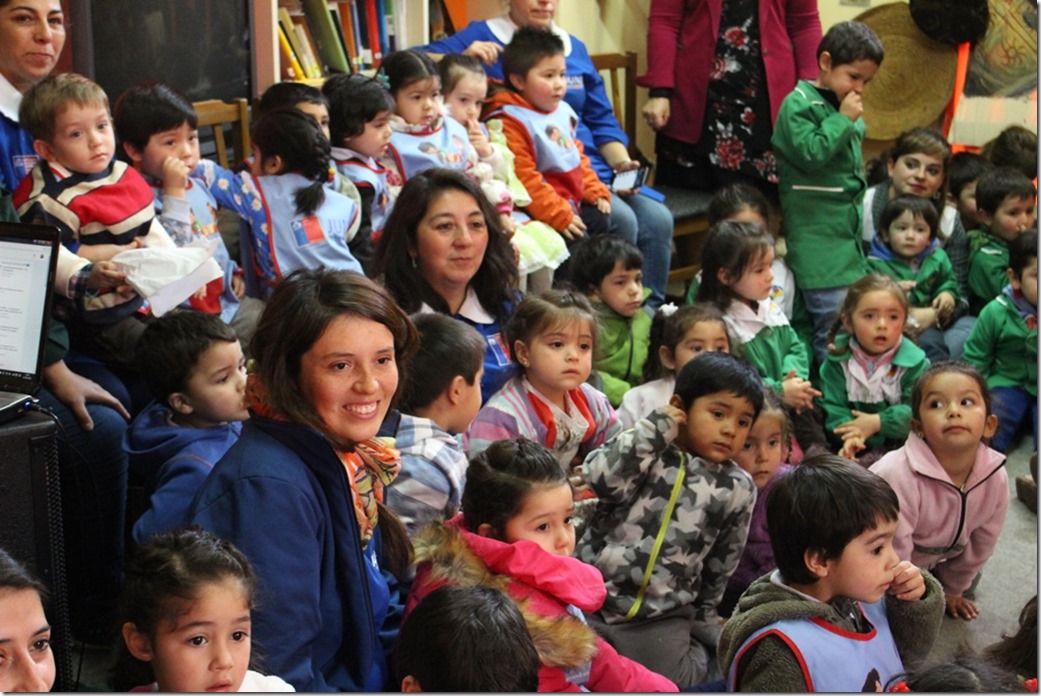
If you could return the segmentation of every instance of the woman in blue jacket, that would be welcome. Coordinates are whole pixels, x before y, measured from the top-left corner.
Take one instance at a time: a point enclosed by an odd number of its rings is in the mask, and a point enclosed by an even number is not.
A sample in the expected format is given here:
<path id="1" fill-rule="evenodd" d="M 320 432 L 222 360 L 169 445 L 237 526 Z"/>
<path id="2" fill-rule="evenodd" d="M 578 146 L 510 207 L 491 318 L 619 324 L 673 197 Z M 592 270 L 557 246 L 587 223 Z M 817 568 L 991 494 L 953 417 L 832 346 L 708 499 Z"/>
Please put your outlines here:
<path id="1" fill-rule="evenodd" d="M 398 473 L 397 453 L 374 437 L 399 387 L 399 370 L 418 345 L 414 326 L 383 288 L 355 272 L 320 269 L 294 271 L 279 284 L 269 300 L 254 337 L 256 365 L 246 390 L 252 416 L 238 441 L 215 466 L 193 502 L 191 520 L 234 543 L 246 554 L 258 576 L 257 608 L 253 612 L 253 636 L 265 652 L 265 669 L 291 683 L 298 691 L 381 691 L 390 688 L 388 657 L 396 637 L 402 606 L 395 579 L 407 568 L 410 549 L 404 527 L 382 503 L 384 489 Z"/>
<path id="2" fill-rule="evenodd" d="M 474 21 L 457 33 L 418 49 L 437 54 L 464 53 L 482 60 L 489 78 L 502 82 L 501 48 L 511 41 L 516 29 L 523 26 L 549 28 L 561 38 L 565 47 L 567 89 L 564 99 L 580 117 L 575 136 L 582 141 L 586 154 L 601 180 L 610 185 L 614 172 L 637 168 L 638 163 L 629 158 L 628 139 L 615 116 L 602 79 L 594 66 L 584 43 L 558 26 L 553 21 L 558 0 L 509 0 L 509 8 L 504 16 L 488 20 Z M 663 303 L 670 263 L 673 220 L 671 213 L 662 203 L 643 195 L 612 195 L 610 224 L 612 231 L 639 247 L 644 256 L 644 285 L 653 291 L 647 301 L 648 306 L 655 309 Z"/>

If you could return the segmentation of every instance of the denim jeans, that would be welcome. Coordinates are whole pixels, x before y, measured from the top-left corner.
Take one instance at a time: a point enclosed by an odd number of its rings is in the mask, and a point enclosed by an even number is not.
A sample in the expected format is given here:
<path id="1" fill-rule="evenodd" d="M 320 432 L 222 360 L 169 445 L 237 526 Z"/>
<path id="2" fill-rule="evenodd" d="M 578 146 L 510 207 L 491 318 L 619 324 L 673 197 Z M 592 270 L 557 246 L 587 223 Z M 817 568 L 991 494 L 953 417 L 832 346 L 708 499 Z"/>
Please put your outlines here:
<path id="1" fill-rule="evenodd" d="M 652 291 L 645 304 L 655 310 L 664 302 L 670 264 L 673 227 L 673 218 L 667 207 L 651 198 L 638 193 L 624 198 L 612 193 L 609 223 L 611 232 L 637 246 L 643 254 L 643 284 Z"/>
<path id="2" fill-rule="evenodd" d="M 954 324 L 945 330 L 941 330 L 935 327 L 931 327 L 922 332 L 917 338 L 915 342 L 926 354 L 931 363 L 952 359 L 961 359 L 965 342 L 977 318 L 970 316 L 962 316 Z"/>
<path id="3" fill-rule="evenodd" d="M 1012 387 L 992 387 L 991 391 L 993 412 L 998 418 L 998 426 L 991 443 L 992 448 L 1006 454 L 1009 448 L 1014 444 L 1014 439 L 1025 418 L 1029 415 L 1032 423 L 1034 444 L 1036 450 L 1038 445 L 1038 414 L 1037 399 L 1024 389 Z"/>
<path id="4" fill-rule="evenodd" d="M 845 299 L 848 287 L 842 286 L 833 288 L 805 289 L 801 290 L 806 309 L 810 316 L 813 326 L 813 349 L 819 365 L 823 365 L 827 356 L 827 337 L 838 318 L 841 307 Z"/>

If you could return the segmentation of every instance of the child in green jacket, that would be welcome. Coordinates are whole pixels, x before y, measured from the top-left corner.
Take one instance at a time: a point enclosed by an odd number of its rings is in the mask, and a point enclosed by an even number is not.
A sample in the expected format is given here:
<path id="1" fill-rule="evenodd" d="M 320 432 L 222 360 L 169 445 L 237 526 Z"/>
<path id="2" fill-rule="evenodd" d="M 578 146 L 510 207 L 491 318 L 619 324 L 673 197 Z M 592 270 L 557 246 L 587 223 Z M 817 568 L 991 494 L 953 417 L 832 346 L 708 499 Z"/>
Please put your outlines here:
<path id="1" fill-rule="evenodd" d="M 949 325 L 959 301 L 958 282 L 950 259 L 938 243 L 937 232 L 939 218 L 935 207 L 929 199 L 904 194 L 888 201 L 881 217 L 877 233 L 872 241 L 868 261 L 872 270 L 892 278 L 907 292 L 909 304 L 907 323 L 914 329 L 915 341 L 932 361 L 947 360 L 955 353 L 961 355 L 961 345 L 951 345 L 950 341 L 959 341 L 964 334 L 958 331 L 948 336 L 944 331 Z"/>
<path id="2" fill-rule="evenodd" d="M 620 406 L 624 394 L 642 381 L 641 376 L 648 352 L 651 317 L 642 307 L 651 291 L 643 286 L 642 277 L 643 255 L 636 246 L 614 235 L 601 235 L 585 239 L 572 249 L 570 279 L 575 288 L 589 297 L 597 314 L 598 330 L 593 367 L 603 384 L 602 389 L 614 408 Z"/>
<path id="3" fill-rule="evenodd" d="M 1037 449 L 1037 425 L 1038 419 L 1037 392 L 1038 334 L 1037 330 L 1038 262 L 1037 258 L 1038 232 L 1030 229 L 1010 244 L 1010 257 L 1007 275 L 1010 282 L 997 297 L 984 307 L 965 345 L 964 359 L 979 369 L 986 379 L 993 399 L 993 412 L 998 415 L 999 424 L 990 446 L 1001 452 L 1007 452 L 1018 430 L 1028 415 L 1033 423 L 1034 448 Z"/>
<path id="4" fill-rule="evenodd" d="M 1009 264 L 1009 245 L 1035 223 L 1035 209 L 1036 189 L 1032 181 L 1019 171 L 1009 168 L 997 168 L 981 175 L 977 184 L 977 208 L 982 227 L 969 233 L 970 254 L 968 279 L 970 310 L 971 314 L 978 314 L 986 304 L 1000 295 L 1006 284 Z"/>

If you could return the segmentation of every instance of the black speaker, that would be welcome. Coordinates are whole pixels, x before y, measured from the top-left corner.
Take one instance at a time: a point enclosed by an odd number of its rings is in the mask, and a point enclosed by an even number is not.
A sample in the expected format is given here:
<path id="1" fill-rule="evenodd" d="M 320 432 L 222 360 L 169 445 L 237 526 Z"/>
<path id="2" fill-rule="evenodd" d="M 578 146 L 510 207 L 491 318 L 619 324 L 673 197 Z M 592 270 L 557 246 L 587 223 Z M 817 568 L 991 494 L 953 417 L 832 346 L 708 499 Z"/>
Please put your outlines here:
<path id="1" fill-rule="evenodd" d="M 52 646 L 56 663 L 57 674 L 54 691 L 75 691 L 75 680 L 72 668 L 72 639 L 69 612 L 57 446 L 56 438 L 58 426 L 50 417 L 36 412 L 30 412 L 21 418 L 0 426 L 0 508 L 3 512 L 3 521 L 0 525 L 0 546 L 28 567 L 49 588 L 49 598 L 44 610 L 52 629 Z"/>

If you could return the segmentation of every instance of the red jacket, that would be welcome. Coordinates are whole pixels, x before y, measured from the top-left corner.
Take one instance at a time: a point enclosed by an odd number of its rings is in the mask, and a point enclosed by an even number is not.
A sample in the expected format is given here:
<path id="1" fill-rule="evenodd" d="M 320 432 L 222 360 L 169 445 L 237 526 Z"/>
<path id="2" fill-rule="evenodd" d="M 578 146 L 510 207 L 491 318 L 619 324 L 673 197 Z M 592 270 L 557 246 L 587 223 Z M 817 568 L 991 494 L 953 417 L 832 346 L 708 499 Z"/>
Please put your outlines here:
<path id="1" fill-rule="evenodd" d="M 600 570 L 575 558 L 551 555 L 529 540 L 507 543 L 472 533 L 463 528 L 462 514 L 445 523 L 428 526 L 415 539 L 417 573 L 406 607 L 407 613 L 425 596 L 439 587 L 448 584 L 463 586 L 488 584 L 506 592 L 518 603 L 533 638 L 542 663 L 539 673 L 539 692 L 576 692 L 585 689 L 596 692 L 675 692 L 678 688 L 668 679 L 619 654 L 590 628 L 568 611 L 569 604 L 585 612 L 598 610 L 607 595 Z M 565 670 L 579 668 L 589 664 L 588 678 L 581 685 L 570 681 Z"/>
<path id="2" fill-rule="evenodd" d="M 671 118 L 661 132 L 670 137 L 691 144 L 696 143 L 701 137 L 709 79 L 720 29 L 720 15 L 724 0 L 652 0 L 647 34 L 648 56 L 648 71 L 636 79 L 642 87 L 674 88 L 670 106 Z M 816 50 L 822 36 L 816 0 L 759 0 L 759 29 L 765 74 L 771 108 L 771 122 L 775 121 L 782 101 L 794 88 L 798 79 L 814 80 L 818 73 Z"/>

